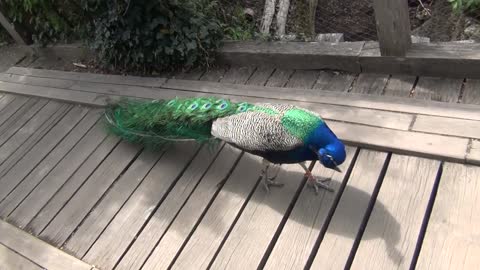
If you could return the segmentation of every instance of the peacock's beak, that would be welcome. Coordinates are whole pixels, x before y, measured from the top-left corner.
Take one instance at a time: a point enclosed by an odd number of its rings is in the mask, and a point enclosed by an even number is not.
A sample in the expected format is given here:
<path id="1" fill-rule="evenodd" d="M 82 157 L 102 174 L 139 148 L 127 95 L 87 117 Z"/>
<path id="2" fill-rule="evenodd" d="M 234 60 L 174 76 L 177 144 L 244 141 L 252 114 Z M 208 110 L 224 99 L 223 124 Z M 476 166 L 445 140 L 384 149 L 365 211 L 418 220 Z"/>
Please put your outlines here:
<path id="1" fill-rule="evenodd" d="M 342 173 L 342 170 L 337 166 L 336 165 L 333 169 L 338 172 L 341 173 Z"/>

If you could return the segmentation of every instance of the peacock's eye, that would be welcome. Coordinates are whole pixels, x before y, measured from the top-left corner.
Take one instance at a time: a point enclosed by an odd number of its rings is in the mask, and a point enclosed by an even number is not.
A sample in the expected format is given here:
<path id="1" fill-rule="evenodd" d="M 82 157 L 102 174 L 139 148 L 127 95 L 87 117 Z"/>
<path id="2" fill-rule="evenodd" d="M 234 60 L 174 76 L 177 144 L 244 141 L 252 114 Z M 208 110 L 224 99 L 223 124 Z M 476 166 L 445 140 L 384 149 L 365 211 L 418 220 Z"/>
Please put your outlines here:
<path id="1" fill-rule="evenodd" d="M 205 110 L 211 108 L 212 104 L 211 103 L 207 103 L 205 104 L 201 107 Z"/>
<path id="2" fill-rule="evenodd" d="M 238 111 L 240 112 L 244 112 L 245 111 L 247 107 L 245 105 L 241 105 L 243 106 L 238 107 Z"/>
<path id="3" fill-rule="evenodd" d="M 188 108 L 190 110 L 195 110 L 198 106 L 198 104 L 196 103 L 191 104 Z"/>
<path id="4" fill-rule="evenodd" d="M 223 110 L 226 108 L 227 108 L 228 104 L 227 106 L 227 103 L 223 103 L 217 107 L 218 109 Z"/>

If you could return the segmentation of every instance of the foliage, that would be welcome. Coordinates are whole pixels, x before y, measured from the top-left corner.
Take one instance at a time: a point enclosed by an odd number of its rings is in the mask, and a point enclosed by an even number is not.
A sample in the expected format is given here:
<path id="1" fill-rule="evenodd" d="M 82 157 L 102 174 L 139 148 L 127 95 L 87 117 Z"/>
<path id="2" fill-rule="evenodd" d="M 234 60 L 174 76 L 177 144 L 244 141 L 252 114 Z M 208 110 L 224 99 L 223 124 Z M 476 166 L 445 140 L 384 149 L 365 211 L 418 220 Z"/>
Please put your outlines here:
<path id="1" fill-rule="evenodd" d="M 157 69 L 177 68 L 183 66 L 192 66 L 198 64 L 207 64 L 211 62 L 214 50 L 218 48 L 223 37 L 219 21 L 212 15 L 214 4 L 204 0 L 164 0 L 160 1 L 142 0 L 118 0 L 114 1 L 108 1 L 106 10 L 94 21 L 95 29 L 92 44 L 93 48 L 97 51 L 100 62 L 107 68 L 119 70 L 129 70 L 147 72 Z"/>
<path id="2" fill-rule="evenodd" d="M 472 11 L 476 10 L 480 8 L 480 0 L 446 0 L 451 4 L 453 9 L 456 11 Z"/>
<path id="3" fill-rule="evenodd" d="M 223 30 L 226 39 L 233 40 L 248 40 L 254 38 L 256 28 L 254 22 L 250 19 L 241 6 L 237 4 L 232 7 L 234 8 L 228 8 L 228 5 L 221 5 L 221 8 L 217 10 L 220 14 L 217 16 L 221 19 L 221 23 Z"/>

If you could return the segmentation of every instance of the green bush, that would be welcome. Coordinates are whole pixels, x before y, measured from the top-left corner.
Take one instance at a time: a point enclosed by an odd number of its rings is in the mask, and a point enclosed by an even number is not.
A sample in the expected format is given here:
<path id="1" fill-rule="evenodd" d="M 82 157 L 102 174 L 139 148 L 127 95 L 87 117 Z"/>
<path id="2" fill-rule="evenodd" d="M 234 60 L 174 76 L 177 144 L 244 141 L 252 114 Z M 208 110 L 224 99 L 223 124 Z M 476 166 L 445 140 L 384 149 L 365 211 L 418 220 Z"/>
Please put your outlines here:
<path id="1" fill-rule="evenodd" d="M 452 7 L 455 11 L 472 11 L 476 10 L 480 8 L 480 0 L 446 0 L 451 3 Z"/>
<path id="2" fill-rule="evenodd" d="M 210 2 L 205 0 L 159 0 L 155 1 L 149 0 L 131 0 L 127 2 L 120 0 L 107 2 L 107 11 L 94 21 L 95 29 L 92 45 L 98 54 L 98 58 L 103 66 L 110 69 L 136 71 L 146 73 L 156 70 L 161 70 L 198 65 L 207 65 L 211 62 L 214 51 L 220 46 L 223 35 L 220 23 L 212 14 L 214 8 Z"/>

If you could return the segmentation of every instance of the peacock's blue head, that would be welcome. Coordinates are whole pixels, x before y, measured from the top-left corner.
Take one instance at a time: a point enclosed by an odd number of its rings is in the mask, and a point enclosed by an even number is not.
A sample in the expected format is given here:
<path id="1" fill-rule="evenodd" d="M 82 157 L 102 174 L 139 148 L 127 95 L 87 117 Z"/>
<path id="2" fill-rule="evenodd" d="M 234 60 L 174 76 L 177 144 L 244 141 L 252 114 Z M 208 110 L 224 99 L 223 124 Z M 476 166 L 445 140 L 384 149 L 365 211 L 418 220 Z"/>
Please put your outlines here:
<path id="1" fill-rule="evenodd" d="M 338 166 L 344 162 L 346 158 L 346 153 L 344 144 L 339 141 L 335 142 L 336 143 L 329 144 L 324 147 L 317 150 L 316 149 L 312 149 L 318 156 L 319 161 L 326 167 L 341 172 L 340 168 Z"/>

